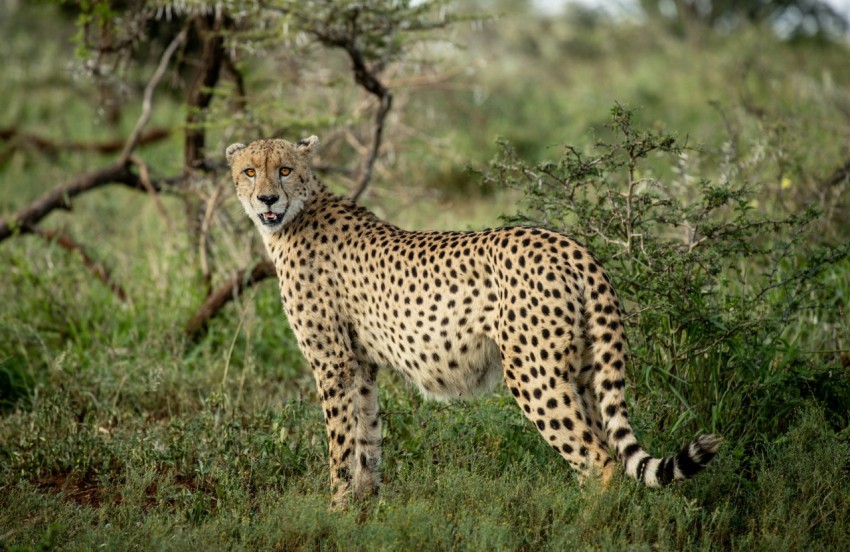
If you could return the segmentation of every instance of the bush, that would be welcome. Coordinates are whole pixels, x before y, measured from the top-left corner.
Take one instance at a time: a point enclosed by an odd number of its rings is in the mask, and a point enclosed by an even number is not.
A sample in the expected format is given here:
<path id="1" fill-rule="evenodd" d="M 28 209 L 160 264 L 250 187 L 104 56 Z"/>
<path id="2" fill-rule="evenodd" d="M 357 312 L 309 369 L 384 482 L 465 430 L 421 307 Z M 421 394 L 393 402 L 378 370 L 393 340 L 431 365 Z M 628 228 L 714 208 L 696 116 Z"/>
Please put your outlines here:
<path id="1" fill-rule="evenodd" d="M 537 224 L 563 231 L 586 243 L 605 265 L 621 296 L 632 358 L 630 381 L 637 381 L 642 400 L 654 403 L 651 408 L 638 408 L 636 412 L 661 412 L 659 423 L 671 434 L 706 428 L 726 436 L 746 439 L 787 429 L 787 415 L 812 398 L 823 401 L 835 421 L 847 425 L 846 404 L 850 404 L 850 380 L 827 363 L 817 363 L 790 339 L 805 314 L 828 311 L 820 275 L 847 257 L 848 245 L 811 247 L 810 233 L 819 213 L 811 206 L 792 213 L 763 213 L 756 207 L 766 183 L 743 178 L 745 160 L 722 162 L 715 182 L 689 174 L 703 162 L 718 162 L 709 152 L 692 149 L 668 132 L 641 128 L 634 121 L 634 111 L 616 104 L 604 140 L 600 139 L 589 154 L 567 145 L 559 161 L 530 164 L 522 160 L 508 142 L 499 142 L 499 153 L 483 176 L 485 182 L 520 188 L 525 194 L 529 210 L 510 221 Z"/>

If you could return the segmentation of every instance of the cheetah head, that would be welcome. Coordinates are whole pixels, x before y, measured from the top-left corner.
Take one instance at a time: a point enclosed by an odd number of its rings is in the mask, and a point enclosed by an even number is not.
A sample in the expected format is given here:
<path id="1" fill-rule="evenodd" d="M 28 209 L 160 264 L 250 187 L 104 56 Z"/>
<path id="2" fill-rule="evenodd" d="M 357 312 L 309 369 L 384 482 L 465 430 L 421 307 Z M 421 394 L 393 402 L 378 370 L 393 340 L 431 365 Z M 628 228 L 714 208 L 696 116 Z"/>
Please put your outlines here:
<path id="1" fill-rule="evenodd" d="M 239 143 L 232 144 L 226 150 L 226 157 L 230 166 L 238 197 L 249 216 L 257 225 L 261 232 L 274 233 L 295 218 L 312 197 L 311 183 L 313 178 L 310 166 L 311 157 L 319 142 L 316 135 L 293 143 L 280 139 L 255 141 L 247 145 Z"/>

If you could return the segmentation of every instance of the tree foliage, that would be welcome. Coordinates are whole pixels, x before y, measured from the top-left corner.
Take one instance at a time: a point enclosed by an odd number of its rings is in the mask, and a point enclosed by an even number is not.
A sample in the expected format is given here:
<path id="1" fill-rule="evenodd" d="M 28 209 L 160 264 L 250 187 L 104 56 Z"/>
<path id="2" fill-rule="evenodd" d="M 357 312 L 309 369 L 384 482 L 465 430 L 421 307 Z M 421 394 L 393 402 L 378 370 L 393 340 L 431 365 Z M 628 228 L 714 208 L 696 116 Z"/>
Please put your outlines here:
<path id="1" fill-rule="evenodd" d="M 72 197 L 116 181 L 150 193 L 170 229 L 173 224 L 156 196 L 166 187 L 182 199 L 187 229 L 207 298 L 186 329 L 193 337 L 227 300 L 247 286 L 272 276 L 255 242 L 248 268 L 217 262 L 215 233 L 237 235 L 247 222 L 234 220 L 220 211 L 227 174 L 221 154 L 225 140 L 277 137 L 298 138 L 297 132 L 308 126 L 311 133 L 334 126 L 337 135 L 325 136 L 332 152 L 344 140 L 354 150 L 338 156 L 356 167 L 322 168 L 347 176 L 355 199 L 362 195 L 372 179 L 374 167 L 383 153 L 385 127 L 394 95 L 381 74 L 390 66 L 400 63 L 408 51 L 430 31 L 446 26 L 458 19 L 447 12 L 445 0 L 418 2 L 410 0 L 355 0 L 311 1 L 275 0 L 267 2 L 194 0 L 190 1 L 84 0 L 62 3 L 65 10 L 76 14 L 78 52 L 101 94 L 100 103 L 110 107 L 107 119 L 116 124 L 130 95 L 126 84 L 151 70 L 146 60 L 161 58 L 144 88 L 142 111 L 115 164 L 55 188 L 33 204 L 0 221 L 0 241 L 18 232 L 39 234 L 38 224 L 51 210 L 70 207 Z M 179 175 L 163 176 L 164 167 L 150 167 L 135 151 L 156 106 L 153 93 L 162 80 L 170 81 L 183 106 L 183 149 Z M 253 96 L 250 86 L 253 79 L 271 79 L 278 82 L 273 99 Z M 336 77 L 344 66 L 330 52 L 342 53 L 359 94 L 351 94 L 351 85 Z M 305 86 L 304 79 L 317 75 L 334 75 L 318 86 Z M 328 113 L 328 103 L 340 105 L 336 113 Z M 225 275 L 217 291 L 212 288 Z"/>
<path id="2" fill-rule="evenodd" d="M 847 17 L 830 3 L 819 0 L 640 0 L 640 4 L 644 12 L 651 16 L 668 20 L 679 26 L 682 31 L 697 26 L 708 27 L 728 32 L 744 24 L 772 25 L 786 37 L 809 37 L 813 36 L 832 37 L 845 34 L 848 28 Z"/>

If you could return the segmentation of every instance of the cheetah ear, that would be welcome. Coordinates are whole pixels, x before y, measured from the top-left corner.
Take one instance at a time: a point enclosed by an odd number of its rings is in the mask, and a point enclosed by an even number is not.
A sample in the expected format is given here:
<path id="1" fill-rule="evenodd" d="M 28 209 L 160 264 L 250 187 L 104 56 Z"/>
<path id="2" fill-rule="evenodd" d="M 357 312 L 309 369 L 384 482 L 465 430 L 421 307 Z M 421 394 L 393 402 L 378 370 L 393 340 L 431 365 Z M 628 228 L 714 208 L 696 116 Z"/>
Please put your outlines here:
<path id="1" fill-rule="evenodd" d="M 306 156 L 310 157 L 319 145 L 319 138 L 313 134 L 312 136 L 300 140 L 296 143 L 296 147 L 300 152 Z"/>
<path id="2" fill-rule="evenodd" d="M 234 143 L 227 147 L 225 153 L 228 164 L 232 165 L 235 157 L 240 151 L 246 148 L 246 145 L 241 143 Z"/>

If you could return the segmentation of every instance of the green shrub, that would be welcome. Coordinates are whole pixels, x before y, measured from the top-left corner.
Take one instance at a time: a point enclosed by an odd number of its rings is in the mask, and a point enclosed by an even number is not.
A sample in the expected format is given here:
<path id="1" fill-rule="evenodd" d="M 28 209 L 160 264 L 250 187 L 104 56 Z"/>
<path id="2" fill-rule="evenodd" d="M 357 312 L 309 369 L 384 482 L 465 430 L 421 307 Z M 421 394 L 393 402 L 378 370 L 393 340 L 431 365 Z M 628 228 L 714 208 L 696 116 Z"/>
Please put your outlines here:
<path id="1" fill-rule="evenodd" d="M 821 399 L 840 424 L 847 424 L 846 404 L 850 403 L 850 381 L 827 363 L 816 363 L 789 337 L 807 313 L 820 308 L 826 312 L 821 276 L 848 255 L 848 246 L 811 246 L 810 233 L 819 213 L 813 207 L 789 214 L 760 212 L 757 201 L 767 184 L 742 178 L 744 161 L 722 163 L 715 181 L 689 174 L 702 163 L 717 162 L 716 156 L 683 145 L 669 132 L 641 128 L 635 124 L 632 110 L 616 104 L 604 136 L 589 154 L 567 145 L 559 161 L 527 164 L 505 140 L 483 179 L 524 190 L 529 210 L 510 221 L 539 224 L 566 232 L 584 242 L 605 265 L 623 301 L 631 351 L 631 381 L 637 381 L 639 396 L 653 405 L 636 412 L 661 412 L 658 422 L 671 434 L 706 428 L 729 437 L 751 438 L 761 434 L 775 434 L 787 427 L 788 416 L 810 398 Z"/>

